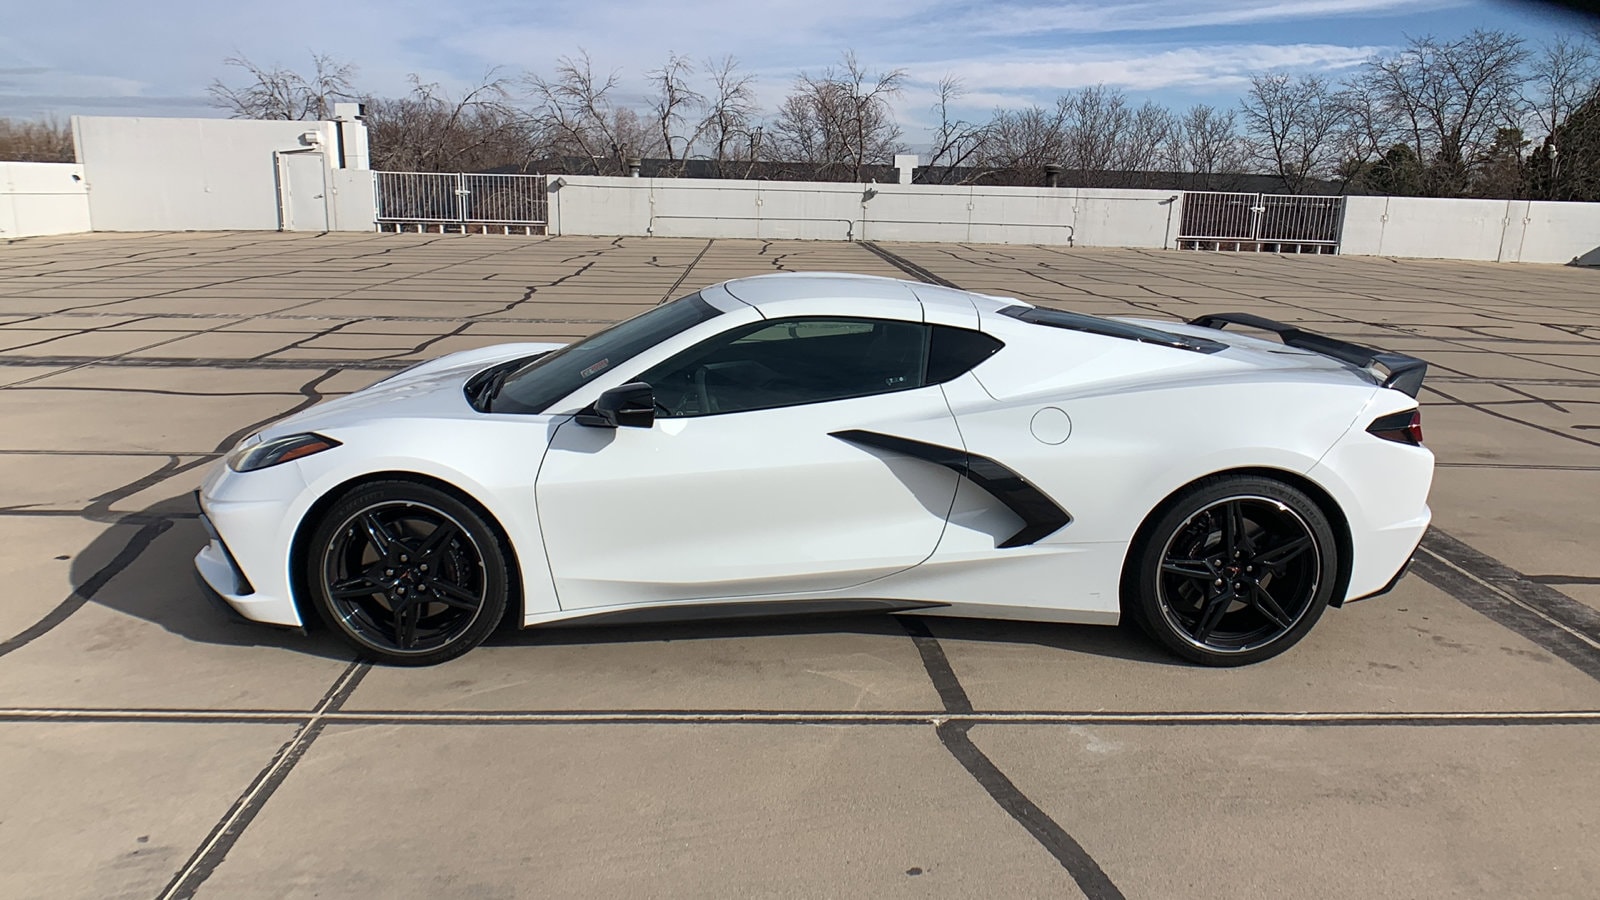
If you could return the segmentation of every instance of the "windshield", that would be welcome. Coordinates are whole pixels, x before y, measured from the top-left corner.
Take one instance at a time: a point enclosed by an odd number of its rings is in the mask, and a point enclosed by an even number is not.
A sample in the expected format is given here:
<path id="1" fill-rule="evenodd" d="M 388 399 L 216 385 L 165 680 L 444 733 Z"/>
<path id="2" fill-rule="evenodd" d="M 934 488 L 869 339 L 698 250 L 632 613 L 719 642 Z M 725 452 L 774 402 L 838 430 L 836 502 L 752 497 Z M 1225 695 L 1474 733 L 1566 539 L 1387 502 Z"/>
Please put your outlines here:
<path id="1" fill-rule="evenodd" d="M 658 307 L 605 329 L 585 339 L 540 357 L 509 375 L 491 401 L 488 412 L 541 413 L 562 398 L 576 391 L 593 378 L 667 339 L 716 316 L 720 312 L 695 293 Z"/>

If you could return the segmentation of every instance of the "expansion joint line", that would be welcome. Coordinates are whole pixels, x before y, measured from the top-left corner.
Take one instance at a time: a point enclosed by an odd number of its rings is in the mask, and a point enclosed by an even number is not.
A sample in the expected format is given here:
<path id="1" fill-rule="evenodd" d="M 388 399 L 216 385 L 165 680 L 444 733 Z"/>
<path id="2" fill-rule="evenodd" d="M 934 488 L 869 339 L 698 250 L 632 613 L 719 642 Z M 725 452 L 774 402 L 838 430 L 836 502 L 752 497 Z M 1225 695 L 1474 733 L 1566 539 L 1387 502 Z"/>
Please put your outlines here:
<path id="1" fill-rule="evenodd" d="M 320 734 L 328 722 L 328 714 L 337 711 L 348 699 L 370 668 L 370 664 L 357 661 L 351 663 L 339 676 L 295 732 L 247 787 L 158 896 L 158 900 L 179 900 L 192 897 L 221 863 L 238 839 Z"/>

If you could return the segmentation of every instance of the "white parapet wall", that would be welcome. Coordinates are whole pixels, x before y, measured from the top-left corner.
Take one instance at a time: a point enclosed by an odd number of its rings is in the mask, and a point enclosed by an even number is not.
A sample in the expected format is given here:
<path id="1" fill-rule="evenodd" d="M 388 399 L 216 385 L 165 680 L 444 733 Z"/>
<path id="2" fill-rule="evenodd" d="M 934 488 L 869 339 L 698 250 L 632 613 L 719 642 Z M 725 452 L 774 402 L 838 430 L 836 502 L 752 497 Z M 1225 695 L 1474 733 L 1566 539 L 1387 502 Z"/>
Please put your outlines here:
<path id="1" fill-rule="evenodd" d="M 1511 223 L 1505 243 L 1514 254 L 1506 257 L 1509 261 L 1576 264 L 1590 266 L 1600 265 L 1600 204 L 1539 201 L 1513 201 L 1511 208 Z M 1516 244 L 1510 247 L 1513 236 Z"/>
<path id="2" fill-rule="evenodd" d="M 1130 190 L 663 179 L 562 175 L 550 179 L 550 230 L 552 234 L 835 240 L 930 241 L 1159 248 L 1174 245 L 1178 218 L 1175 192 Z"/>
<path id="3" fill-rule="evenodd" d="M 1340 253 L 1347 255 L 1361 255 L 1516 262 L 1600 264 L 1600 204 L 1540 201 L 1351 196 L 1346 201 Z"/>
<path id="4" fill-rule="evenodd" d="M 0 162 L 0 241 L 23 237 L 86 232 L 92 230 L 83 166 L 71 163 Z"/>

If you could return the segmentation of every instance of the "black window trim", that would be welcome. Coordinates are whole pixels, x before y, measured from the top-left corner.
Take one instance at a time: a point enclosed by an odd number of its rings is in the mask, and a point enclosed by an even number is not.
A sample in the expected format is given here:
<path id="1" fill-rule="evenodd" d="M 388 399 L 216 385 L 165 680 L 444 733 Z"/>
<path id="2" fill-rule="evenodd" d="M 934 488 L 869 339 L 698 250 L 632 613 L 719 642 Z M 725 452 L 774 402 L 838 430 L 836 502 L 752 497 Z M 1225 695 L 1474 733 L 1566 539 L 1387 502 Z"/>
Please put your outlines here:
<path id="1" fill-rule="evenodd" d="M 1226 349 L 1226 344 L 1209 339 L 1176 334 L 1150 327 L 1115 321 L 1085 314 L 1028 305 L 1011 305 L 998 310 L 999 314 L 1031 324 L 1076 331 L 1194 352 L 1209 354 Z"/>
<path id="2" fill-rule="evenodd" d="M 714 342 L 725 341 L 730 344 L 768 326 L 808 321 L 891 323 L 920 326 L 922 330 L 919 383 L 886 390 L 818 400 L 810 400 L 725 411 L 677 415 L 658 413 L 658 419 L 697 419 L 853 400 L 933 387 L 953 381 L 990 359 L 1004 347 L 1004 342 L 981 330 L 924 321 L 856 315 L 807 314 L 778 318 L 766 318 L 734 327 L 705 339 L 650 367 L 636 376 L 635 380 L 649 381 L 648 377 L 661 368 L 666 367 Z M 990 353 L 958 373 L 936 382 L 929 382 L 927 378 L 933 341 L 934 327 L 980 334 L 995 342 L 995 347 Z"/>

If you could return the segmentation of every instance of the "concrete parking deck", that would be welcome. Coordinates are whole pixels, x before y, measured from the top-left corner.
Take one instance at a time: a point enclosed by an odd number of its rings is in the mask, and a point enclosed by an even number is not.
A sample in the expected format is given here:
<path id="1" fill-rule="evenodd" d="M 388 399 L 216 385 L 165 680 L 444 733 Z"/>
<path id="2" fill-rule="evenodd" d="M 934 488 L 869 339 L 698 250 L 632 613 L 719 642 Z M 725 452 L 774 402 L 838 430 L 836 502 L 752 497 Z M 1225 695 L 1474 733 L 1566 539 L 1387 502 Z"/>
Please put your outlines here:
<path id="1" fill-rule="evenodd" d="M 920 244 L 885 246 L 756 241 L 387 235 L 182 234 L 45 237 L 0 246 L 0 567 L 9 588 L 0 619 L 0 897 L 563 896 L 1587 896 L 1600 881 L 1600 553 L 1600 277 L 1574 268 L 1373 259 Z M 512 339 L 572 339 L 699 285 L 754 272 L 825 269 L 930 279 L 1093 313 L 1188 317 L 1207 311 L 1246 310 L 1429 359 L 1424 428 L 1437 457 L 1436 524 L 1411 575 L 1392 595 L 1331 612 L 1295 651 L 1254 668 L 1220 671 L 1185 666 L 1121 629 L 882 617 L 547 630 L 507 635 L 445 667 L 408 671 L 357 664 L 335 639 L 236 623 L 206 603 L 189 570 L 202 538 L 189 494 L 215 456 L 260 424 L 433 355 Z"/>

